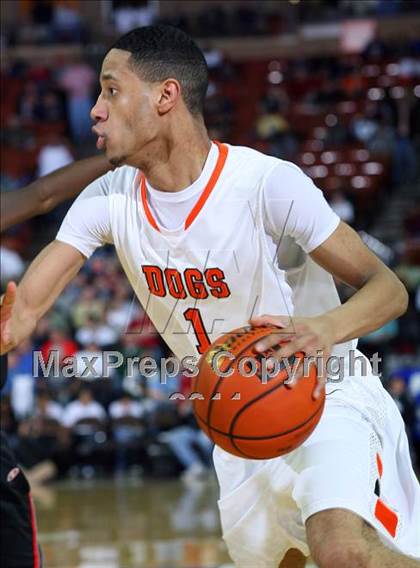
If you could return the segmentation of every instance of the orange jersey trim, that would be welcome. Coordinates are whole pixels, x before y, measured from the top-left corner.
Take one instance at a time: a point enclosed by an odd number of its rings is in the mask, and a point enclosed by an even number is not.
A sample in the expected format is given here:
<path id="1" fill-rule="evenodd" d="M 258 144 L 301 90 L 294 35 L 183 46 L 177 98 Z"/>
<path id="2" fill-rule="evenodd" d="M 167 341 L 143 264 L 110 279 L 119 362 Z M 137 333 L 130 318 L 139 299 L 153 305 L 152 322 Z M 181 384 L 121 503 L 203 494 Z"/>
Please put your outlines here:
<path id="1" fill-rule="evenodd" d="M 228 152 L 228 147 L 216 141 L 219 150 L 219 154 L 218 159 L 212 174 L 204 190 L 196 203 L 193 208 L 190 212 L 185 222 L 185 230 L 189 227 L 195 219 L 203 207 L 215 186 L 219 178 L 225 164 L 227 158 Z"/>
<path id="2" fill-rule="evenodd" d="M 377 520 L 381 523 L 391 536 L 395 538 L 398 524 L 398 516 L 382 499 L 378 498 L 376 503 L 375 508 L 374 514 Z M 376 460 L 379 478 L 381 480 L 383 473 L 383 463 L 381 457 L 379 453 L 376 453 Z"/>
<path id="3" fill-rule="evenodd" d="M 160 230 L 153 216 L 148 204 L 147 197 L 147 192 L 146 187 L 145 178 L 144 174 L 141 174 L 140 190 L 142 203 L 146 217 L 151 225 L 158 231 Z"/>
<path id="4" fill-rule="evenodd" d="M 228 153 L 228 148 L 227 146 L 216 141 L 216 145 L 218 146 L 219 154 L 215 167 L 206 186 L 203 191 L 198 200 L 186 218 L 184 225 L 184 230 L 188 229 L 203 207 L 215 186 L 220 176 L 226 161 Z M 145 175 L 139 172 L 140 180 L 140 192 L 143 208 L 147 219 L 154 229 L 160 231 L 159 227 L 152 213 L 147 200 L 147 192 Z"/>
<path id="5" fill-rule="evenodd" d="M 391 509 L 379 498 L 376 503 L 375 510 L 375 516 L 393 538 L 395 538 L 398 524 L 398 517 L 396 513 Z"/>
<path id="6" fill-rule="evenodd" d="M 380 454 L 377 453 L 376 456 L 377 467 L 379 476 L 379 478 L 381 478 L 383 473 L 383 466 Z"/>

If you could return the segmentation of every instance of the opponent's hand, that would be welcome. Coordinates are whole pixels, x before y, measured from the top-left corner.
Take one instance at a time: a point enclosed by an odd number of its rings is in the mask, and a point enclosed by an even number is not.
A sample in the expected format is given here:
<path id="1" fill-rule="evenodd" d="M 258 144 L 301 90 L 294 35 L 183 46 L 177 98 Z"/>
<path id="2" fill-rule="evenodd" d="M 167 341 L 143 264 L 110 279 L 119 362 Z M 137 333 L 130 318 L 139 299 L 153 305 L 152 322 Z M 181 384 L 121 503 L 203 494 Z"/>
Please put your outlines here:
<path id="1" fill-rule="evenodd" d="M 6 288 L 6 292 L 1 296 L 0 315 L 0 354 L 2 355 L 8 352 L 13 347 L 13 343 L 11 326 L 12 312 L 16 299 L 17 285 L 13 282 L 9 282 Z"/>
<path id="2" fill-rule="evenodd" d="M 328 318 L 321 316 L 307 318 L 282 316 L 263 315 L 250 319 L 251 325 L 258 326 L 273 325 L 279 327 L 279 333 L 273 333 L 262 339 L 255 345 L 255 349 L 260 353 L 277 346 L 273 355 L 279 359 L 287 358 L 299 351 L 304 352 L 306 356 L 321 357 L 320 361 L 323 365 L 317 365 L 318 375 L 318 383 L 313 393 L 314 398 L 318 398 L 326 381 L 326 366 L 334 341 L 334 331 Z M 303 375 L 303 364 L 300 369 L 288 384 L 292 387 Z M 278 348 L 279 341 L 288 341 L 283 345 Z"/>

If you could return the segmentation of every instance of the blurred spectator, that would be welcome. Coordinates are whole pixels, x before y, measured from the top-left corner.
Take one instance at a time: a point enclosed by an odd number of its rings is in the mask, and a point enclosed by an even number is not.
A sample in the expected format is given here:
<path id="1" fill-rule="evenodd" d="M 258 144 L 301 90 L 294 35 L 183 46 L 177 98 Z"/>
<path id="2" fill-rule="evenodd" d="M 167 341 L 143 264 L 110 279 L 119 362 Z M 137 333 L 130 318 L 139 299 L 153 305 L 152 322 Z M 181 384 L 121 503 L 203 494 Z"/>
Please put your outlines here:
<path id="1" fill-rule="evenodd" d="M 82 41 L 83 37 L 83 24 L 81 16 L 79 2 L 76 0 L 57 0 L 54 2 L 53 17 L 54 40 L 59 43 L 73 43 Z"/>
<path id="2" fill-rule="evenodd" d="M 37 111 L 37 119 L 44 122 L 57 122 L 62 121 L 65 116 L 64 107 L 63 109 L 62 103 L 57 93 L 53 90 L 49 89 L 42 95 L 41 95 Z"/>
<path id="3" fill-rule="evenodd" d="M 396 148 L 396 135 L 395 130 L 388 120 L 383 118 L 379 121 L 367 120 L 362 124 L 363 121 L 356 125 L 356 123 L 354 132 L 356 136 L 359 136 L 359 140 L 365 143 L 370 152 L 376 155 L 385 157 L 392 157 Z"/>
<path id="4" fill-rule="evenodd" d="M 117 330 L 105 323 L 95 316 L 91 316 L 87 320 L 84 326 L 80 327 L 77 331 L 75 336 L 77 340 L 83 347 L 93 343 L 102 348 L 109 347 L 118 343 L 119 335 Z"/>
<path id="5" fill-rule="evenodd" d="M 74 358 L 75 364 L 75 369 L 77 369 L 77 376 L 85 380 L 96 379 L 102 379 L 105 375 L 103 354 L 98 345 L 98 344 L 93 341 L 88 341 L 84 349 L 77 351 Z"/>
<path id="6" fill-rule="evenodd" d="M 387 353 L 388 353 L 393 340 L 398 337 L 399 329 L 399 324 L 398 320 L 392 320 L 376 330 L 360 338 L 363 353 L 365 353 L 367 357 L 371 357 L 377 352 L 382 361 L 383 361 Z"/>
<path id="7" fill-rule="evenodd" d="M 21 258 L 18 253 L 4 246 L 0 246 L 1 277 L 1 282 L 3 286 L 6 283 L 11 280 L 18 280 L 23 273 L 25 269 L 25 264 Z"/>
<path id="8" fill-rule="evenodd" d="M 361 74 L 359 66 L 354 67 L 347 71 L 341 80 L 341 90 L 338 86 L 335 92 L 335 100 L 329 102 L 339 102 L 343 100 L 354 100 L 361 97 L 363 94 L 363 87 L 364 89 L 363 78 Z"/>
<path id="9" fill-rule="evenodd" d="M 165 442 L 171 449 L 184 468 L 182 479 L 188 483 L 200 478 L 207 473 L 211 462 L 211 457 L 213 445 L 209 438 L 197 426 L 191 425 L 180 425 L 166 431 L 159 435 L 159 440 Z"/>
<path id="10" fill-rule="evenodd" d="M 24 340 L 9 356 L 9 365 L 7 382 L 2 392 L 5 394 L 9 394 L 11 406 L 16 419 L 21 420 L 32 414 L 34 402 L 35 383 L 32 371 L 32 344 L 30 340 Z"/>
<path id="11" fill-rule="evenodd" d="M 59 366 L 61 368 L 66 358 L 73 357 L 76 353 L 78 349 L 77 344 L 63 329 L 52 329 L 49 333 L 49 338 L 40 346 L 41 355 L 45 364 L 46 364 L 50 357 L 56 353 L 57 353 Z"/>
<path id="12" fill-rule="evenodd" d="M 106 320 L 107 324 L 120 334 L 124 332 L 128 327 L 134 314 L 134 310 L 130 301 L 128 300 L 126 290 L 120 288 L 116 290 L 115 296 L 109 305 L 106 315 Z"/>
<path id="13" fill-rule="evenodd" d="M 109 407 L 109 412 L 110 416 L 113 420 L 117 420 L 128 417 L 132 418 L 137 419 L 144 417 L 146 411 L 144 405 L 139 401 L 134 400 L 132 396 L 127 393 L 123 392 L 120 398 L 112 402 Z"/>
<path id="14" fill-rule="evenodd" d="M 109 407 L 109 414 L 112 420 L 112 430 L 113 436 L 116 446 L 115 464 L 117 473 L 123 472 L 127 470 L 130 450 L 136 450 L 146 431 L 145 425 L 146 405 L 134 400 L 128 393 L 123 392 L 120 398 L 112 402 Z"/>
<path id="15" fill-rule="evenodd" d="M 53 14 L 53 4 L 51 0 L 37 0 L 31 3 L 31 15 L 33 23 L 36 25 L 48 27 L 52 22 Z"/>
<path id="16" fill-rule="evenodd" d="M 408 392 L 407 388 L 407 384 L 403 376 L 397 375 L 392 376 L 387 386 L 387 389 L 391 395 L 398 407 L 404 421 L 410 443 L 416 430 L 416 410 L 415 405 Z M 417 460 L 419 456 L 415 456 Z"/>
<path id="17" fill-rule="evenodd" d="M 89 388 L 83 387 L 80 390 L 77 400 L 71 402 L 65 407 L 61 422 L 68 428 L 72 428 L 82 421 L 87 420 L 93 420 L 103 422 L 106 420 L 106 414 L 105 410 L 93 397 L 92 391 Z"/>
<path id="18" fill-rule="evenodd" d="M 50 134 L 48 143 L 41 148 L 38 158 L 38 176 L 42 177 L 54 171 L 59 168 L 67 165 L 73 162 L 73 157 L 64 139 L 53 134 Z"/>
<path id="19" fill-rule="evenodd" d="M 270 155 L 280 158 L 280 159 L 292 161 L 296 155 L 298 148 L 298 142 L 296 136 L 290 131 L 288 131 L 283 133 L 279 133 L 273 136 L 270 140 L 268 144 L 267 153 Z"/>
<path id="20" fill-rule="evenodd" d="M 404 183 L 407 184 L 414 183 L 416 180 L 418 168 L 418 158 L 415 147 L 408 135 L 408 128 L 404 128 L 402 124 L 398 130 L 393 151 L 393 181 L 396 185 Z"/>
<path id="21" fill-rule="evenodd" d="M 15 432 L 17 428 L 17 424 L 16 420 L 14 416 L 10 401 L 10 397 L 5 393 L 4 389 L 0 398 L 0 423 L 1 431 L 5 433 L 12 445 L 14 445 L 15 437 Z"/>
<path id="22" fill-rule="evenodd" d="M 149 357 L 156 361 L 156 370 L 153 372 L 149 372 L 146 377 L 146 395 L 156 402 L 162 402 L 167 403 L 173 393 L 179 392 L 181 385 L 182 375 L 177 372 L 177 360 L 173 353 L 171 353 L 163 360 L 153 357 L 153 352 L 143 351 L 143 358 Z M 173 403 L 169 404 L 173 407 Z"/>
<path id="23" fill-rule="evenodd" d="M 365 144 L 369 143 L 373 138 L 379 129 L 379 125 L 377 121 L 374 116 L 370 113 L 365 115 L 358 112 L 354 117 L 351 123 L 350 129 L 352 134 L 356 140 L 361 142 Z"/>
<path id="24" fill-rule="evenodd" d="M 162 343 L 159 335 L 148 316 L 145 312 L 141 312 L 136 319 L 133 320 L 129 326 L 127 332 L 128 335 L 132 335 L 134 344 L 139 348 L 147 352 L 157 361 L 162 355 Z"/>
<path id="25" fill-rule="evenodd" d="M 207 474 L 212 460 L 211 456 L 213 448 L 212 442 L 197 425 L 193 412 L 192 406 L 189 396 L 191 392 L 192 383 L 190 378 L 182 374 L 177 379 L 177 394 L 183 395 L 184 401 L 181 397 L 176 407 L 178 424 L 174 424 L 172 428 L 169 428 L 159 436 L 159 440 L 163 441 L 168 445 L 183 467 L 182 479 L 187 483 L 192 483 L 196 480 L 201 478 Z"/>
<path id="26" fill-rule="evenodd" d="M 36 404 L 33 416 L 38 419 L 42 419 L 55 421 L 58 424 L 60 424 L 62 419 L 63 407 L 52 399 L 48 391 L 44 390 L 43 391 L 39 391 L 36 397 Z"/>
<path id="27" fill-rule="evenodd" d="M 63 292 L 59 297 L 56 304 L 56 309 L 68 315 L 70 312 L 73 306 L 80 298 L 82 290 L 87 286 L 87 276 L 85 271 L 81 270 L 69 284 Z"/>
<path id="28" fill-rule="evenodd" d="M 370 61 L 379 61 L 385 58 L 388 54 L 389 50 L 384 42 L 377 36 L 367 44 L 362 54 L 363 58 Z"/>
<path id="29" fill-rule="evenodd" d="M 315 93 L 313 97 L 312 96 L 312 101 L 316 104 L 324 105 L 329 104 L 334 104 L 339 102 L 345 99 L 346 95 L 344 91 L 341 87 L 338 79 L 329 79 L 322 88 L 319 92 Z M 346 83 L 346 89 L 350 89 L 349 80 L 349 78 Z"/>
<path id="30" fill-rule="evenodd" d="M 349 132 L 347 127 L 344 123 L 341 118 L 334 115 L 330 115 L 325 118 L 328 120 L 327 126 L 328 126 L 325 138 L 325 144 L 328 146 L 342 146 L 346 144 L 349 140 Z"/>
<path id="31" fill-rule="evenodd" d="M 259 138 L 265 140 L 273 139 L 277 135 L 285 133 L 289 128 L 289 124 L 280 112 L 280 108 L 278 102 L 271 99 L 263 101 L 261 109 L 261 113 L 257 120 L 256 127 L 256 131 Z"/>
<path id="32" fill-rule="evenodd" d="M 19 424 L 16 451 L 19 460 L 27 469 L 31 482 L 40 482 L 48 480 L 56 474 L 57 469 L 53 462 L 55 455 L 59 455 L 63 448 L 59 446 L 65 446 L 65 437 L 61 437 L 60 425 L 61 413 L 62 409 L 50 400 L 48 393 L 41 393 L 37 396 L 36 405 L 32 414 Z"/>
<path id="33" fill-rule="evenodd" d="M 96 84 L 97 78 L 95 71 L 85 61 L 76 59 L 65 67 L 58 80 L 58 84 L 63 88 L 67 96 L 67 109 L 71 132 L 74 141 L 79 142 L 88 139 L 91 133 L 92 122 L 90 118 L 90 112 L 93 105 L 93 91 Z"/>
<path id="34" fill-rule="evenodd" d="M 204 54 L 207 65 L 210 70 L 223 70 L 224 59 L 222 51 L 216 48 L 212 48 L 210 49 L 204 50 Z"/>
<path id="35" fill-rule="evenodd" d="M 333 210 L 340 218 L 342 220 L 350 224 L 354 221 L 354 207 L 350 200 L 340 191 L 335 191 L 330 201 L 330 205 Z"/>
<path id="36" fill-rule="evenodd" d="M 124 34 L 137 27 L 152 25 L 155 21 L 158 14 L 158 2 L 151 0 L 113 0 L 115 28 L 119 35 Z"/>
<path id="37" fill-rule="evenodd" d="M 86 325 L 89 319 L 93 318 L 97 320 L 102 318 L 105 309 L 105 305 L 103 301 L 96 298 L 95 288 L 92 286 L 87 286 L 82 289 L 79 300 L 74 305 L 72 308 L 72 318 L 74 326 L 78 329 Z"/>
<path id="38" fill-rule="evenodd" d="M 40 119 L 40 97 L 36 83 L 32 81 L 26 81 L 23 87 L 22 93 L 18 99 L 17 104 L 17 111 L 19 118 L 21 118 L 24 123 L 31 123 L 36 120 Z"/>

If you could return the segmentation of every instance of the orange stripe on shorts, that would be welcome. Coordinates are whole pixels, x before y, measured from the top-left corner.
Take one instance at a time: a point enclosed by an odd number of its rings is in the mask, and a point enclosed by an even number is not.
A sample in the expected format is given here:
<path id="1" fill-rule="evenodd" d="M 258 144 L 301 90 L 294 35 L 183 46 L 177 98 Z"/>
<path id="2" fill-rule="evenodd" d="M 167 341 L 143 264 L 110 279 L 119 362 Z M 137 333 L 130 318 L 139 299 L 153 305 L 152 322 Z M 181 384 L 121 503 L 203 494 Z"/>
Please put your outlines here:
<path id="1" fill-rule="evenodd" d="M 390 535 L 395 538 L 398 521 L 398 517 L 396 513 L 391 509 L 379 498 L 376 503 L 375 510 L 375 516 L 377 519 L 385 528 Z"/>
<path id="2" fill-rule="evenodd" d="M 376 456 L 377 467 L 379 476 L 379 478 L 381 478 L 383 473 L 383 466 L 381 458 L 379 453 L 377 453 Z"/>

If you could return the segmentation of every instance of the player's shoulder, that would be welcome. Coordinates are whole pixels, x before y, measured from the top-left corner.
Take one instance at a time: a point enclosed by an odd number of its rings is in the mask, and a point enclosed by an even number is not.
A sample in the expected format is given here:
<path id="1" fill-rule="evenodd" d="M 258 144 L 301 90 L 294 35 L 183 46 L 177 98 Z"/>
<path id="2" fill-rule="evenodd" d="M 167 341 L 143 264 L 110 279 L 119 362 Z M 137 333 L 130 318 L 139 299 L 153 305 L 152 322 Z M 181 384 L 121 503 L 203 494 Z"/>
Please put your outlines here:
<path id="1" fill-rule="evenodd" d="M 136 185 L 138 185 L 139 174 L 139 170 L 134 167 L 125 165 L 117 168 L 107 174 L 108 178 L 107 183 L 107 194 L 128 194 L 132 192 Z"/>
<path id="2" fill-rule="evenodd" d="M 229 154 L 229 161 L 232 167 L 236 167 L 238 166 L 257 169 L 262 168 L 266 168 L 271 165 L 274 166 L 278 159 L 272 156 L 263 153 L 257 150 L 247 146 L 234 145 L 230 144 L 226 144 Z"/>
<path id="3" fill-rule="evenodd" d="M 98 178 L 88 185 L 78 197 L 76 201 L 80 202 L 81 201 L 85 202 L 87 200 L 110 197 L 111 195 L 128 194 L 133 191 L 138 170 L 135 168 L 127 166 L 123 166 L 110 171 Z"/>
<path id="4" fill-rule="evenodd" d="M 309 180 L 308 176 L 304 173 L 300 167 L 292 162 L 281 159 L 277 157 L 266 154 L 255 149 L 245 146 L 238 146 L 228 144 L 231 167 L 240 171 L 243 177 L 245 171 L 249 173 L 253 173 L 264 181 L 272 179 L 277 183 L 280 181 L 286 183 L 304 183 Z"/>

